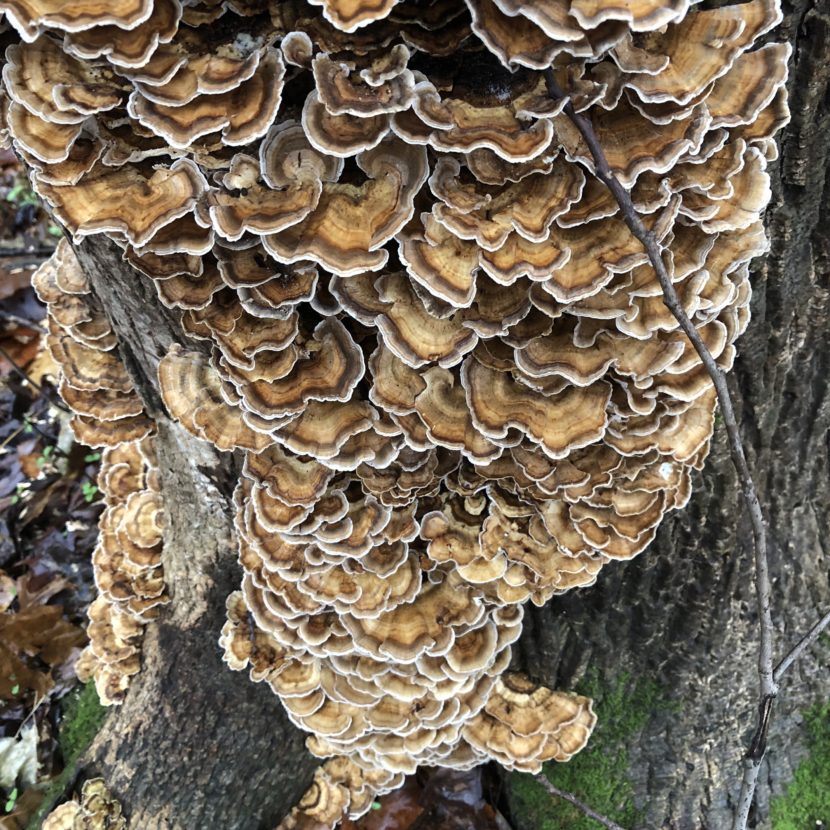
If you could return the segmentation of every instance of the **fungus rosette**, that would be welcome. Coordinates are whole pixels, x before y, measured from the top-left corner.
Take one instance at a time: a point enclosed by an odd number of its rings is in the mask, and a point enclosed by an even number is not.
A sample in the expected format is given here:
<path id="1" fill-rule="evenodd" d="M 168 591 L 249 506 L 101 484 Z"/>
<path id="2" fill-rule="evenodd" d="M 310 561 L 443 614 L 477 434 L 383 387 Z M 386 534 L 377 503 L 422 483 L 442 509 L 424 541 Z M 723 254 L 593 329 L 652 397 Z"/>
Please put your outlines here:
<path id="1" fill-rule="evenodd" d="M 169 411 L 192 433 L 246 458 L 234 501 L 244 583 L 230 599 L 223 641 L 229 665 L 271 685 L 325 764 L 303 809 L 321 825 L 367 810 L 367 793 L 391 787 L 420 764 L 468 767 L 492 758 L 517 769 L 536 770 L 546 759 L 566 760 L 586 742 L 594 720 L 589 701 L 536 687 L 526 677 L 504 676 L 525 604 L 593 583 L 604 564 L 643 552 L 664 516 L 689 499 L 691 472 L 704 463 L 714 422 L 715 394 L 699 357 L 666 307 L 648 256 L 596 175 L 592 155 L 559 102 L 548 97 L 543 71 L 550 69 L 577 111 L 591 122 L 615 174 L 659 243 L 684 308 L 719 365 L 729 370 L 749 314 L 749 262 L 768 248 L 760 216 L 771 194 L 766 166 L 776 158 L 775 133 L 789 118 L 784 89 L 789 46 L 760 41 L 782 18 L 776 0 L 754 0 L 707 10 L 685 0 L 465 0 L 126 0 L 122 3 L 5 0 L 0 7 L 20 37 L 6 52 L 4 116 L 8 137 L 30 166 L 33 182 L 74 239 L 103 232 L 181 320 L 194 347 L 176 347 L 160 362 L 160 383 Z M 148 427 L 118 364 L 109 357 L 111 331 L 71 293 L 54 299 L 54 352 L 67 371 L 67 397 L 85 440 L 101 440 L 100 423 L 116 424 L 138 440 Z"/>

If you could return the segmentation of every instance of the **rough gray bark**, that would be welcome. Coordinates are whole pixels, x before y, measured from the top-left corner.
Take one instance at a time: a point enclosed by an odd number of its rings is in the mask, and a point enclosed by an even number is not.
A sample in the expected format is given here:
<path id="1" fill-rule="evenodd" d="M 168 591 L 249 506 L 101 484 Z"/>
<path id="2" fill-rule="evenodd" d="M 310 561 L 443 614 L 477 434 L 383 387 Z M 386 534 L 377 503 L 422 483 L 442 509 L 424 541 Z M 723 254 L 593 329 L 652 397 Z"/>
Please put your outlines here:
<path id="1" fill-rule="evenodd" d="M 758 630 L 752 578 L 751 535 L 721 424 L 704 472 L 696 477 L 694 495 L 687 509 L 664 523 L 652 547 L 633 563 L 604 570 L 596 587 L 565 596 L 529 613 L 515 660 L 544 681 L 567 689 L 591 667 L 609 683 L 622 672 L 648 677 L 660 684 L 681 710 L 657 712 L 632 746 L 629 771 L 647 827 L 671 830 L 717 830 L 730 826 L 740 781 L 739 760 L 756 721 Z M 781 658 L 830 606 L 829 552 L 826 533 L 830 523 L 830 460 L 828 456 L 830 348 L 830 1 L 799 2 L 785 5 L 786 19 L 776 38 L 790 40 L 794 47 L 790 86 L 791 123 L 781 136 L 781 162 L 773 167 L 774 197 L 766 219 L 773 250 L 754 270 L 753 322 L 739 344 L 739 356 L 731 384 L 754 474 L 768 516 L 777 660 Z M 799 712 L 816 699 L 826 699 L 830 652 L 824 639 L 785 678 L 776 707 L 767 757 L 757 793 L 756 827 L 765 827 L 770 794 L 781 792 L 804 753 Z"/>
<path id="2" fill-rule="evenodd" d="M 78 253 L 122 340 L 121 354 L 159 427 L 158 453 L 167 517 L 163 558 L 166 582 L 172 601 L 159 620 L 147 627 L 142 649 L 143 669 L 134 680 L 124 705 L 115 708 L 84 759 L 84 775 L 101 774 L 121 800 L 134 830 L 192 830 L 196 828 L 234 830 L 271 830 L 307 787 L 316 762 L 303 749 L 304 736 L 289 724 L 277 699 L 268 688 L 250 683 L 245 675 L 230 671 L 222 662 L 217 641 L 225 618 L 225 598 L 241 584 L 229 503 L 237 473 L 235 459 L 194 438 L 166 418 L 155 384 L 157 362 L 173 342 L 184 340 L 174 315 L 158 303 L 152 284 L 124 267 L 114 246 L 96 238 L 82 244 Z"/>
<path id="3" fill-rule="evenodd" d="M 176 316 L 160 307 L 150 283 L 126 269 L 109 243 L 92 239 L 81 246 L 81 256 L 124 344 L 122 352 L 152 413 L 161 417 L 161 458 L 165 489 L 172 494 L 165 563 L 174 601 L 158 623 L 149 627 L 144 649 L 145 665 L 122 708 L 112 715 L 89 753 L 89 771 L 102 772 L 123 802 L 133 829 L 271 828 L 305 788 L 313 764 L 271 693 L 221 666 L 216 642 L 224 616 L 224 598 L 239 582 L 226 505 L 237 467 L 229 456 L 219 457 L 166 421 L 154 384 L 157 361 L 177 339 Z M 549 684 L 568 689 L 592 666 L 609 683 L 623 671 L 651 678 L 668 690 L 681 709 L 656 713 L 632 747 L 630 773 L 647 828 L 674 830 L 718 830 L 730 824 L 739 782 L 739 759 L 755 720 L 757 636 L 752 580 L 751 537 L 723 435 L 719 430 L 689 508 L 665 522 L 650 550 L 633 562 L 605 569 L 597 586 L 570 594 L 527 614 L 525 632 L 516 649 L 516 665 Z M 731 382 L 747 448 L 769 521 L 778 657 L 782 656 L 830 605 L 826 528 L 830 527 L 830 396 L 830 165 L 830 0 L 799 0 L 787 6 L 783 34 L 795 47 L 790 86 L 793 121 L 782 137 L 782 162 L 773 169 L 776 196 L 767 216 L 773 251 L 754 273 L 753 319 Z M 826 692 L 828 648 L 820 643 L 786 677 L 776 712 L 764 774 L 759 787 L 756 826 L 763 827 L 770 794 L 781 791 L 803 753 L 799 711 Z"/>

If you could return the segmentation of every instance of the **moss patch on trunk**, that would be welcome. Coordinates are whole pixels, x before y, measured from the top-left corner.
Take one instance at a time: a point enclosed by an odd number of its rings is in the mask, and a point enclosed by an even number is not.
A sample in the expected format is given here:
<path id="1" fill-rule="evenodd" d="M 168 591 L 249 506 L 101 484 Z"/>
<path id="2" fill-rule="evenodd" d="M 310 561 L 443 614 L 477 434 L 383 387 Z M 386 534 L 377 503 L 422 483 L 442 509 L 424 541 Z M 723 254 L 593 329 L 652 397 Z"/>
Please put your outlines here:
<path id="1" fill-rule="evenodd" d="M 577 691 L 594 699 L 598 722 L 587 748 L 566 764 L 545 764 L 544 773 L 555 786 L 574 795 L 600 813 L 627 827 L 634 827 L 640 814 L 634 803 L 634 790 L 628 775 L 629 762 L 628 747 L 632 738 L 640 732 L 657 709 L 664 709 L 671 705 L 658 685 L 646 679 L 632 679 L 627 673 L 618 677 L 612 687 L 604 687 L 595 675 L 580 684 Z M 509 804 L 514 826 L 519 830 L 596 830 L 598 825 L 567 802 L 550 796 L 529 774 L 513 773 L 509 780 Z"/>
<path id="2" fill-rule="evenodd" d="M 66 766 L 76 760 L 91 743 L 103 724 L 107 713 L 106 707 L 102 706 L 93 683 L 89 683 L 70 692 L 62 701 L 63 716 L 59 732 L 59 742 Z"/>
<path id="3" fill-rule="evenodd" d="M 785 794 L 771 799 L 771 816 L 773 830 L 802 830 L 830 825 L 830 702 L 813 706 L 805 714 L 805 724 L 808 738 L 809 754 L 798 766 Z"/>
<path id="4" fill-rule="evenodd" d="M 75 689 L 61 700 L 62 716 L 58 739 L 64 763 L 64 769 L 59 775 L 46 784 L 42 803 L 27 825 L 26 830 L 39 830 L 47 814 L 61 801 L 66 800 L 67 790 L 71 785 L 77 773 L 77 763 L 83 752 L 87 749 L 102 726 L 108 710 L 100 703 L 94 684 L 89 683 Z"/>

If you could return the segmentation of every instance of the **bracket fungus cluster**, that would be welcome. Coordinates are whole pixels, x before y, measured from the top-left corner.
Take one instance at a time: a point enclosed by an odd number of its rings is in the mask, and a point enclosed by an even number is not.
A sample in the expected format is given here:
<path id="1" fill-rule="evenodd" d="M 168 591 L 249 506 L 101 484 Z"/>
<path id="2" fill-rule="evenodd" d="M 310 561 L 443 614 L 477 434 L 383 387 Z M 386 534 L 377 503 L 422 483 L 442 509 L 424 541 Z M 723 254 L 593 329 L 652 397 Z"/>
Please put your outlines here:
<path id="1" fill-rule="evenodd" d="M 777 0 L 750 0 L 710 9 L 679 0 L 125 0 L 117 2 L 4 0 L 0 6 L 19 38 L 6 50 L 4 128 L 32 171 L 33 184 L 75 240 L 103 232 L 181 320 L 193 348 L 173 347 L 158 369 L 168 411 L 196 436 L 246 456 L 234 502 L 244 583 L 230 598 L 222 640 L 228 664 L 273 687 L 315 754 L 330 759 L 286 828 L 306 814 L 323 826 L 368 808 L 367 792 L 387 789 L 420 764 L 468 767 L 492 757 L 512 769 L 535 770 L 547 759 L 566 760 L 585 744 L 594 722 L 590 701 L 505 674 L 525 604 L 593 583 L 604 564 L 642 553 L 665 515 L 689 499 L 691 471 L 703 465 L 714 423 L 715 392 L 700 359 L 667 307 L 648 257 L 595 173 L 594 158 L 559 100 L 549 97 L 544 72 L 549 69 L 575 109 L 591 122 L 612 168 L 660 245 L 682 303 L 719 365 L 728 370 L 749 315 L 749 262 L 768 247 L 760 216 L 771 194 L 766 166 L 777 157 L 774 134 L 789 118 L 784 88 L 790 47 L 760 41 L 782 18 Z M 95 440 L 98 418 L 140 433 L 144 417 L 127 406 L 131 392 L 114 381 L 101 403 L 68 374 L 81 433 Z M 88 340 L 97 318 L 76 322 L 74 303 L 55 299 L 57 325 L 85 334 L 56 348 L 58 359 L 78 363 L 96 354 L 95 379 L 122 371 Z"/>
<path id="2" fill-rule="evenodd" d="M 86 780 L 82 786 L 80 801 L 71 800 L 60 805 L 47 816 L 42 826 L 42 830 L 114 830 L 126 830 L 127 824 L 121 805 L 112 795 L 102 778 L 94 778 Z"/>
<path id="3" fill-rule="evenodd" d="M 81 680 L 94 679 L 101 702 L 107 706 L 122 701 L 132 676 L 140 670 L 140 648 L 144 625 L 156 616 L 166 601 L 161 560 L 163 511 L 155 454 L 153 422 L 145 415 L 143 406 L 116 351 L 116 339 L 109 322 L 92 291 L 70 245 L 63 239 L 54 253 L 37 271 L 32 280 L 39 298 L 47 304 L 48 347 L 59 368 L 58 387 L 62 399 L 75 412 L 70 424 L 79 442 L 103 449 L 98 484 L 106 507 L 99 520 L 99 538 L 91 560 L 98 594 L 89 609 L 88 645 L 79 659 L 77 670 Z"/>

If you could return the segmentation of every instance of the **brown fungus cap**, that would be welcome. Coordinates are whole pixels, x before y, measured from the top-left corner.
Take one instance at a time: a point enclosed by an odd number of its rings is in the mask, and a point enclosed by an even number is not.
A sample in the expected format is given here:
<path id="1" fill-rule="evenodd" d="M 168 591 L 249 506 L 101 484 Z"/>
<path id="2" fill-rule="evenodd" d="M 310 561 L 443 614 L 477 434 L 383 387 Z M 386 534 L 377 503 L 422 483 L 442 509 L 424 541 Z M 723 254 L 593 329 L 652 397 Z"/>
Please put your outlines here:
<path id="1" fill-rule="evenodd" d="M 118 356 L 113 351 L 103 351 L 84 345 L 67 333 L 54 333 L 49 339 L 48 345 L 53 357 L 61 368 L 69 383 L 77 389 L 90 391 L 105 389 L 128 394 L 133 389 L 132 382 Z"/>
<path id="2" fill-rule="evenodd" d="M 683 0 L 466 0 L 333 0 L 262 4 L 252 0 L 157 0 L 150 15 L 119 22 L 90 0 L 73 0 L 66 8 L 96 13 L 80 26 L 56 24 L 47 0 L 5 2 L 33 12 L 29 42 L 10 47 L 4 126 L 35 173 L 34 180 L 74 236 L 106 233 L 173 310 L 200 350 L 175 346 L 160 364 L 160 382 L 169 410 L 189 431 L 245 456 L 235 502 L 243 591 L 230 599 L 222 640 L 228 665 L 270 685 L 318 755 L 336 755 L 287 826 L 322 826 L 367 810 L 374 793 L 421 763 L 469 768 L 491 757 L 515 769 L 535 770 L 546 759 L 566 760 L 583 745 L 593 724 L 589 702 L 505 674 L 522 621 L 522 607 L 593 582 L 611 559 L 628 559 L 647 547 L 665 513 L 684 504 L 710 442 L 715 399 L 702 364 L 663 303 L 657 278 L 593 169 L 589 151 L 547 92 L 541 70 L 550 67 L 576 108 L 596 126 L 611 163 L 661 247 L 681 301 L 721 367 L 729 368 L 748 318 L 748 260 L 767 247 L 759 217 L 768 197 L 774 132 L 788 117 L 783 88 L 787 47 L 754 45 L 779 14 L 773 0 L 700 11 Z M 108 448 L 100 480 L 106 504 L 93 566 L 101 595 L 90 610 L 90 647 L 79 664 L 107 702 L 121 701 L 140 663 L 141 627 L 163 607 L 160 477 L 146 440 Z M 37 273 L 37 290 L 48 303 L 50 336 L 77 433 L 92 443 L 122 442 L 152 429 L 115 353 L 116 337 L 82 276 L 62 254 Z"/>
<path id="3" fill-rule="evenodd" d="M 552 117 L 561 111 L 565 103 L 553 101 L 547 94 L 541 76 L 535 84 L 513 96 L 491 95 L 473 104 L 459 93 L 443 95 L 429 80 L 419 73 L 415 87 L 411 113 L 394 115 L 392 122 L 393 128 L 402 138 L 428 144 L 440 152 L 470 152 L 480 148 L 490 149 L 503 159 L 513 162 L 529 161 L 542 153 L 549 145 L 554 133 Z"/>
<path id="4" fill-rule="evenodd" d="M 270 381 L 257 381 L 247 385 L 240 391 L 247 406 L 264 417 L 273 417 L 301 412 L 310 400 L 333 401 L 347 401 L 363 374 L 365 366 L 362 354 L 343 324 L 335 318 L 327 318 L 318 324 L 306 346 L 306 356 L 297 362 L 293 370 L 283 378 Z"/>
<path id="5" fill-rule="evenodd" d="M 426 585 L 413 602 L 401 606 L 374 619 L 360 619 L 347 614 L 342 621 L 359 648 L 378 658 L 410 663 L 424 653 L 439 653 L 453 642 L 456 627 L 468 626 L 480 620 L 485 609 L 460 579 L 450 574 L 444 582 Z"/>
<path id="6" fill-rule="evenodd" d="M 377 147 L 360 153 L 355 160 L 367 178 L 360 184 L 325 184 L 317 208 L 305 219 L 280 233 L 263 236 L 263 243 L 267 251 L 280 262 L 291 263 L 302 259 L 314 261 L 336 274 L 349 276 L 368 270 L 379 270 L 386 262 L 389 254 L 381 247 L 394 236 L 411 217 L 414 210 L 414 199 L 427 177 L 427 158 L 423 148 L 409 145 L 395 138 L 386 138 Z"/>
<path id="7" fill-rule="evenodd" d="M 32 42 L 43 29 L 50 28 L 73 32 L 86 30 L 98 26 L 111 25 L 126 29 L 134 28 L 150 17 L 153 11 L 153 0 L 84 0 L 4 0 L 0 5 L 0 11 L 5 11 L 10 22 L 25 40 Z"/>
<path id="8" fill-rule="evenodd" d="M 249 156 L 239 154 L 234 159 L 229 170 L 222 178 L 222 188 L 213 191 L 206 197 L 213 226 L 219 236 L 230 241 L 238 240 L 246 233 L 261 235 L 279 232 L 305 219 L 318 204 L 323 187 L 321 179 L 312 175 L 305 178 L 299 178 L 287 186 L 273 189 L 261 181 L 259 161 Z"/>
<path id="9" fill-rule="evenodd" d="M 75 142 L 83 131 L 83 123 L 73 124 L 50 123 L 18 103 L 12 102 L 8 106 L 7 122 L 10 134 L 16 145 L 35 159 L 46 164 L 53 164 L 66 161 L 69 157 Z"/>
<path id="10" fill-rule="evenodd" d="M 178 149 L 187 149 L 195 140 L 212 133 L 221 132 L 223 144 L 231 146 L 244 145 L 264 135 L 272 124 L 280 104 L 285 68 L 280 51 L 271 48 L 261 59 L 253 75 L 228 92 L 198 96 L 183 104 L 169 105 L 157 103 L 138 93 L 132 94 L 128 107 L 129 114 L 143 125 Z"/>
<path id="11" fill-rule="evenodd" d="M 611 389 L 601 381 L 583 389 L 572 387 L 550 397 L 519 384 L 506 373 L 492 370 L 473 358 L 467 358 L 462 369 L 462 379 L 467 395 L 474 424 L 487 436 L 497 441 L 507 438 L 509 428 L 517 428 L 540 445 L 541 449 L 552 458 L 560 458 L 572 450 L 600 439 L 604 434 L 607 422 L 605 412 Z"/>
<path id="12" fill-rule="evenodd" d="M 237 408 L 226 402 L 221 393 L 221 380 L 200 353 L 185 350 L 175 343 L 159 364 L 159 381 L 163 399 L 172 416 L 178 419 L 189 432 L 212 443 L 220 450 L 230 451 L 238 447 L 259 452 L 273 442 L 268 435 L 256 432 L 240 420 Z"/>
<path id="13" fill-rule="evenodd" d="M 312 145 L 322 153 L 339 157 L 350 157 L 375 146 L 383 139 L 390 129 L 389 114 L 381 113 L 366 117 L 361 117 L 347 113 L 337 115 L 329 113 L 325 106 L 320 100 L 316 90 L 311 90 L 303 106 L 302 119 L 303 128 Z"/>
<path id="14" fill-rule="evenodd" d="M 596 721 L 589 699 L 571 694 L 556 692 L 533 683 L 523 675 L 509 674 L 499 679 L 483 713 L 464 727 L 464 738 L 481 752 L 497 757 L 500 762 L 509 768 L 538 773 L 543 762 L 550 760 L 566 761 L 585 746 Z"/>
<path id="15" fill-rule="evenodd" d="M 750 0 L 750 2 L 731 5 L 718 9 L 691 12 L 680 22 L 669 25 L 663 33 L 652 35 L 648 38 L 647 52 L 669 57 L 669 62 L 665 70 L 652 74 L 640 74 L 632 77 L 629 83 L 642 100 L 656 102 L 673 101 L 681 103 L 688 101 L 729 70 L 736 57 L 751 46 L 757 38 L 781 21 L 781 11 L 775 0 Z"/>
<path id="16" fill-rule="evenodd" d="M 314 45 L 308 33 L 301 31 L 293 31 L 284 35 L 280 43 L 280 47 L 283 54 L 284 59 L 287 64 L 300 67 L 306 69 L 310 69 L 312 59 L 314 52 Z"/>
<path id="17" fill-rule="evenodd" d="M 265 487 L 270 495 L 280 499 L 287 504 L 313 504 L 323 495 L 334 473 L 322 464 L 312 459 L 305 460 L 289 454 L 277 445 L 257 453 L 246 453 L 243 474 Z"/>
<path id="18" fill-rule="evenodd" d="M 153 14 L 136 27 L 120 27 L 116 24 L 99 25 L 79 31 L 67 31 L 64 40 L 64 47 L 67 52 L 80 59 L 92 59 L 104 57 L 113 65 L 131 68 L 141 67 L 148 61 L 159 44 L 169 42 L 177 33 L 182 12 L 181 0 L 153 0 Z"/>
<path id="19" fill-rule="evenodd" d="M 663 173 L 670 169 L 684 153 L 697 152 L 711 123 L 711 116 L 704 104 L 693 108 L 688 115 L 665 124 L 656 125 L 623 99 L 619 106 L 607 111 L 591 109 L 588 116 L 601 143 L 611 170 L 625 187 L 631 187 L 641 173 L 648 171 Z M 559 115 L 554 119 L 557 135 L 569 159 L 578 161 L 594 171 L 593 158 L 577 129 L 567 116 Z"/>
<path id="20" fill-rule="evenodd" d="M 405 111 L 412 104 L 415 81 L 412 72 L 407 69 L 377 85 L 371 84 L 349 63 L 336 60 L 325 53 L 319 53 L 311 62 L 319 100 L 331 115 L 353 115 L 359 117 L 368 117 Z"/>
<path id="21" fill-rule="evenodd" d="M 400 0 L 310 0 L 313 6 L 323 6 L 323 13 L 326 19 L 339 29 L 345 32 L 351 32 L 359 28 L 386 17 Z"/>
<path id="22" fill-rule="evenodd" d="M 107 68 L 90 66 L 64 53 L 56 41 L 47 36 L 42 36 L 32 43 L 11 44 L 6 51 L 6 63 L 3 68 L 5 87 L 11 99 L 45 120 L 57 124 L 79 124 L 90 115 L 111 110 L 122 102 L 125 85 Z"/>
<path id="23" fill-rule="evenodd" d="M 112 169 L 100 166 L 89 173 L 76 186 L 60 187 L 41 183 L 38 188 L 41 195 L 54 206 L 55 215 L 72 233 L 76 239 L 92 234 L 104 232 L 123 233 L 132 244 L 139 246 L 148 241 L 163 226 L 191 211 L 196 201 L 206 188 L 207 182 L 198 167 L 191 160 L 181 159 L 168 167 L 160 166 L 156 168 L 130 166 Z"/>
<path id="24" fill-rule="evenodd" d="M 53 810 L 44 820 L 43 830 L 99 830 L 103 828 L 110 830 L 126 830 L 127 825 L 120 803 L 114 798 L 102 778 L 93 778 L 85 781 L 81 790 L 80 801 L 69 801 Z"/>

